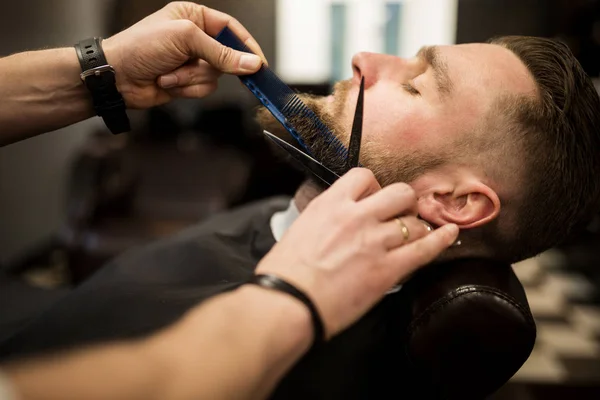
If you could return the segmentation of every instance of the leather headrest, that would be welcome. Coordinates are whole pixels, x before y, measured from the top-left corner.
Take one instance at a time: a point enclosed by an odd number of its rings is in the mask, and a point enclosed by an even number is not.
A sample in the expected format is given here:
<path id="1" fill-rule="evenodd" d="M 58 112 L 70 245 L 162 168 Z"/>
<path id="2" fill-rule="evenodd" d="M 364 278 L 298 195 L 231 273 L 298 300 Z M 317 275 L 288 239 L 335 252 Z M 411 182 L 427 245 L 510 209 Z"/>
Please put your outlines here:
<path id="1" fill-rule="evenodd" d="M 486 259 L 463 259 L 426 268 L 420 271 L 403 287 L 403 292 L 410 299 L 412 316 L 406 332 L 405 350 L 421 388 L 429 393 L 422 393 L 423 397 L 448 399 L 483 398 L 497 390 L 512 377 L 529 357 L 535 342 L 536 330 L 523 287 L 515 275 L 510 265 Z"/>

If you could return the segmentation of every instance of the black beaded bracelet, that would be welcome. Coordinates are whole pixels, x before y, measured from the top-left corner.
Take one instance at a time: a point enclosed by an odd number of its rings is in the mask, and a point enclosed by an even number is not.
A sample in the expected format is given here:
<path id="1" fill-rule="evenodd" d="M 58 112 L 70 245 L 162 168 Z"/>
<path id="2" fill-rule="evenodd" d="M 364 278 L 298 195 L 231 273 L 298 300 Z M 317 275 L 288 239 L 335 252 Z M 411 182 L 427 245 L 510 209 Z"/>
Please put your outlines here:
<path id="1" fill-rule="evenodd" d="M 292 285 L 274 275 L 268 274 L 258 274 L 260 275 L 255 275 L 247 282 L 263 287 L 280 291 L 290 295 L 302 302 L 309 310 L 312 319 L 314 331 L 314 344 L 325 342 L 325 331 L 323 322 L 314 304 L 307 295 Z"/>

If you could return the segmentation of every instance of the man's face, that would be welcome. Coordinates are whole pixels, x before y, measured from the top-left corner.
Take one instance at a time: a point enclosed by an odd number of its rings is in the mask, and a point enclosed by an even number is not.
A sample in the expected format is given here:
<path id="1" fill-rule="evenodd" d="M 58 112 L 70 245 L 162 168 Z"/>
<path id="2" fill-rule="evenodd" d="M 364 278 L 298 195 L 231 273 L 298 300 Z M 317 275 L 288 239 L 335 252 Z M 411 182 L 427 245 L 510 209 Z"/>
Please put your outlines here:
<path id="1" fill-rule="evenodd" d="M 373 53 L 360 53 L 354 56 L 352 61 L 354 72 L 352 79 L 336 83 L 333 94 L 327 97 L 302 96 L 306 103 L 317 112 L 344 144 L 348 143 L 361 77 L 365 79 L 364 111 L 361 161 L 364 166 L 373 170 L 382 185 L 398 181 L 411 182 L 427 169 L 452 162 L 457 157 L 453 153 L 453 144 L 475 134 L 487 118 L 493 117 L 492 106 L 500 94 L 532 93 L 536 87 L 525 66 L 512 52 L 500 46 L 487 44 L 468 44 L 453 46 L 424 47 L 414 58 L 408 59 Z M 343 171 L 343 160 L 327 149 L 315 133 L 299 130 L 317 157 L 337 172 Z M 258 118 L 265 128 L 280 132 L 283 128 L 263 110 Z"/>

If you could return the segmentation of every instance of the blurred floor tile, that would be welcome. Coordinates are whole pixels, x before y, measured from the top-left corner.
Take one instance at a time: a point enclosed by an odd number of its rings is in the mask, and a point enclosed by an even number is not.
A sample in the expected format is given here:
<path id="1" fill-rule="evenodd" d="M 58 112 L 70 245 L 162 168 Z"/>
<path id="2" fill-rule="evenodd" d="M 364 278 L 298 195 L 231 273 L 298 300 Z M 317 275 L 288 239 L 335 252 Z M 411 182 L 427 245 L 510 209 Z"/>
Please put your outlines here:
<path id="1" fill-rule="evenodd" d="M 595 286 L 583 276 L 567 269 L 563 255 L 558 251 L 552 250 L 534 258 L 515 264 L 514 269 L 524 287 L 538 330 L 538 335 L 534 349 L 530 357 L 510 381 L 489 400 L 513 399 L 520 400 L 545 399 L 600 399 L 600 308 L 587 304 L 585 300 L 593 296 L 596 290 Z"/>
<path id="2" fill-rule="evenodd" d="M 512 379 L 515 382 L 559 382 L 564 380 L 568 374 L 564 367 L 556 357 L 552 351 L 538 344 L 537 344 L 528 360 Z"/>
<path id="3" fill-rule="evenodd" d="M 553 353 L 570 357 L 595 358 L 599 356 L 600 352 L 600 345 L 595 339 L 580 332 L 569 324 L 547 323 L 538 325 L 538 342 L 543 343 L 544 347 L 551 349 Z"/>
<path id="4" fill-rule="evenodd" d="M 538 258 L 530 258 L 514 265 L 514 271 L 517 276 L 521 282 L 525 286 L 532 287 L 539 283 L 540 279 L 543 274 Z"/>
<path id="5" fill-rule="evenodd" d="M 538 320 L 560 320 L 565 318 L 567 309 L 567 305 L 564 297 L 558 293 L 554 293 L 550 292 L 545 284 L 534 288 L 526 288 L 527 297 L 533 316 Z"/>
<path id="6" fill-rule="evenodd" d="M 570 313 L 569 319 L 573 325 L 578 331 L 600 340 L 600 308 L 596 307 L 582 305 L 574 307 Z"/>

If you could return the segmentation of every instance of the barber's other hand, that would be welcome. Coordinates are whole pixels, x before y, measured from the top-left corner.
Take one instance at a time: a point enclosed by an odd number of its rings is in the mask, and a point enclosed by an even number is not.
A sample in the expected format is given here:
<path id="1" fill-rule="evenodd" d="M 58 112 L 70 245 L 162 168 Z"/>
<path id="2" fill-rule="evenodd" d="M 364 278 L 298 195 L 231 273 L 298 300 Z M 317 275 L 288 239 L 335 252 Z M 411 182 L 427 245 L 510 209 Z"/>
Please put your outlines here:
<path id="1" fill-rule="evenodd" d="M 381 299 L 390 288 L 406 278 L 417 269 L 433 260 L 456 240 L 458 229 L 453 223 L 429 233 L 425 225 L 416 218 L 416 197 L 410 185 L 400 183 L 381 188 L 372 173 L 366 169 L 357 168 L 350 171 L 327 190 L 312 201 L 279 242 L 259 264 L 256 273 L 271 273 L 293 284 L 306 293 L 313 301 L 321 314 L 328 338 L 335 335 L 356 321 Z M 395 219 L 398 215 L 409 231 L 409 240 L 405 239 L 401 223 Z"/>
<path id="2" fill-rule="evenodd" d="M 259 46 L 246 29 L 234 17 L 192 2 L 173 2 L 127 29 L 103 41 L 103 47 L 108 63 L 114 67 L 116 72 L 117 86 L 123 96 L 128 107 L 138 109 L 151 107 L 165 103 L 177 97 L 198 98 L 212 93 L 217 87 L 217 80 L 222 73 L 245 74 L 256 72 L 266 60 Z M 227 25 L 251 50 L 260 56 L 239 52 L 224 46 L 213 39 Z"/>

